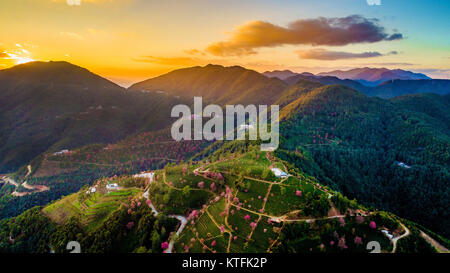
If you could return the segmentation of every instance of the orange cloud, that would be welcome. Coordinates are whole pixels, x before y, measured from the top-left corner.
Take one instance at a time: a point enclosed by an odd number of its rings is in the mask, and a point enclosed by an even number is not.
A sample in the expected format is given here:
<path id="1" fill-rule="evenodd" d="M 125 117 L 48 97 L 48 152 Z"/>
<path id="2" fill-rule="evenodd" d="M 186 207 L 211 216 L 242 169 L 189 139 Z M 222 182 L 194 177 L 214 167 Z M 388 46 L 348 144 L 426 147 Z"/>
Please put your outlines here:
<path id="1" fill-rule="evenodd" d="M 210 44 L 205 50 L 213 55 L 222 56 L 234 56 L 257 54 L 256 49 L 262 47 L 272 47 L 284 45 L 292 45 L 307 44 L 315 46 L 320 45 L 335 46 L 339 46 L 357 43 L 372 43 L 382 41 L 389 41 L 402 39 L 403 35 L 399 33 L 390 35 L 386 33 L 384 27 L 380 26 L 378 19 L 368 19 L 359 15 L 353 15 L 348 17 L 338 18 L 327 18 L 321 17 L 314 19 L 304 19 L 293 21 L 286 27 L 278 26 L 268 22 L 258 21 L 252 21 L 236 28 L 230 39 Z"/>
<path id="2" fill-rule="evenodd" d="M 5 52 L 4 51 L 3 49 L 0 49 L 0 58 L 6 58 L 10 56 Z"/>
<path id="3" fill-rule="evenodd" d="M 189 55 L 200 55 L 204 56 L 206 55 L 205 52 L 201 51 L 197 49 L 192 49 L 188 50 L 185 50 L 184 52 Z"/>
<path id="4" fill-rule="evenodd" d="M 65 2 L 67 5 L 72 6 L 80 6 L 83 2 L 88 3 L 101 3 L 108 2 L 112 2 L 115 0 L 50 0 L 53 2 Z"/>

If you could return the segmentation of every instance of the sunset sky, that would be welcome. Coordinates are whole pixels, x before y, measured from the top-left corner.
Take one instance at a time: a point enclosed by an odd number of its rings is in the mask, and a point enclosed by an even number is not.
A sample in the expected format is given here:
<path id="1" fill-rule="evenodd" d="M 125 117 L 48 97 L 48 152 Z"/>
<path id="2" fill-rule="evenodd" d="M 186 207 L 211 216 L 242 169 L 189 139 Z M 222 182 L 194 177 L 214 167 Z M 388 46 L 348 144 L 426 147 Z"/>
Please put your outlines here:
<path id="1" fill-rule="evenodd" d="M 64 60 L 82 66 L 123 86 L 179 68 L 214 63 L 227 66 L 239 65 L 262 72 L 275 69 L 290 69 L 297 72 L 317 72 L 366 66 L 373 67 L 399 68 L 424 73 L 435 78 L 450 78 L 450 1 L 446 0 L 277 0 L 159 0 L 1 0 L 0 5 L 0 69 L 33 60 Z"/>

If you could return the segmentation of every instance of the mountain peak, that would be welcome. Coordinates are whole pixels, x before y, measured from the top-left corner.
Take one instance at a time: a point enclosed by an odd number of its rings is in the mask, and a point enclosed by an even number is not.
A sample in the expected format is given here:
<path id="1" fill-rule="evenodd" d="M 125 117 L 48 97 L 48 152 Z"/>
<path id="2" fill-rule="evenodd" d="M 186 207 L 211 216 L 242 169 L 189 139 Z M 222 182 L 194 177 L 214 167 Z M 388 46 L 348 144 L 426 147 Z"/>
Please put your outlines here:
<path id="1" fill-rule="evenodd" d="M 203 67 L 192 67 L 175 70 L 166 74 L 137 83 L 131 86 L 129 90 L 160 92 L 164 92 L 176 96 L 191 98 L 195 96 L 202 96 L 205 101 L 221 104 L 234 104 L 238 103 L 259 104 L 269 104 L 277 99 L 286 86 L 284 82 L 278 79 L 269 78 L 255 71 L 239 66 L 234 66 L 226 67 L 219 65 L 209 64 Z"/>
<path id="2" fill-rule="evenodd" d="M 18 80 L 39 85 L 45 84 L 52 85 L 57 85 L 61 84 L 68 85 L 74 85 L 93 88 L 115 89 L 122 88 L 116 84 L 102 77 L 91 72 L 87 69 L 73 64 L 66 61 L 50 61 L 46 62 L 40 61 L 35 61 L 14 66 L 6 69 L 0 70 L 0 80 L 4 80 L 6 79 L 18 81 Z"/>
<path id="3" fill-rule="evenodd" d="M 278 78 L 282 80 L 284 80 L 288 78 L 299 74 L 295 73 L 290 70 L 274 70 L 272 71 L 267 71 L 263 73 L 262 74 L 267 77 L 272 78 Z"/>
<path id="4" fill-rule="evenodd" d="M 390 70 L 386 68 L 373 68 L 365 67 L 363 68 L 356 68 L 345 71 L 340 70 L 336 70 L 328 72 L 319 73 L 318 76 L 333 76 L 337 77 L 341 79 L 347 79 L 359 81 L 361 83 L 370 86 L 374 86 L 386 81 L 398 79 L 403 80 L 408 80 L 431 79 L 424 74 L 398 69 Z"/>

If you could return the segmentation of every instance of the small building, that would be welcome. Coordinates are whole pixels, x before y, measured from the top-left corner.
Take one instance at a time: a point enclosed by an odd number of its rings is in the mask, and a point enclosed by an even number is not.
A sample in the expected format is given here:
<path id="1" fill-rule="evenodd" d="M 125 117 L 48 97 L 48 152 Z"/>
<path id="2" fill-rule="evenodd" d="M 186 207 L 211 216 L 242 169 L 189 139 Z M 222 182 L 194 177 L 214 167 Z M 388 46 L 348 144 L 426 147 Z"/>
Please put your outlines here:
<path id="1" fill-rule="evenodd" d="M 278 168 L 272 168 L 271 170 L 277 178 L 286 178 L 287 176 L 287 174 L 285 172 Z"/>
<path id="2" fill-rule="evenodd" d="M 391 240 L 394 236 L 391 234 L 390 234 L 388 230 L 383 229 L 383 230 L 380 231 L 385 235 L 385 236 Z"/>
<path id="3" fill-rule="evenodd" d="M 89 194 L 97 192 L 96 191 L 96 187 L 93 187 L 89 188 L 86 192 L 86 194 Z"/>
<path id="4" fill-rule="evenodd" d="M 149 179 L 149 182 L 153 182 L 154 174 L 154 172 L 146 172 L 142 173 L 133 175 L 134 178 L 144 178 Z"/>
<path id="5" fill-rule="evenodd" d="M 403 167 L 404 168 L 409 169 L 412 167 L 402 162 L 399 162 L 397 163 L 399 167 Z"/>
<path id="6" fill-rule="evenodd" d="M 112 184 L 108 184 L 107 183 L 106 188 L 108 191 L 113 190 L 117 190 L 119 189 L 119 185 L 116 183 L 110 183 Z"/>
<path id="7" fill-rule="evenodd" d="M 58 152 L 56 152 L 52 155 L 60 155 L 64 154 L 69 153 L 69 150 L 68 149 L 64 149 Z"/>

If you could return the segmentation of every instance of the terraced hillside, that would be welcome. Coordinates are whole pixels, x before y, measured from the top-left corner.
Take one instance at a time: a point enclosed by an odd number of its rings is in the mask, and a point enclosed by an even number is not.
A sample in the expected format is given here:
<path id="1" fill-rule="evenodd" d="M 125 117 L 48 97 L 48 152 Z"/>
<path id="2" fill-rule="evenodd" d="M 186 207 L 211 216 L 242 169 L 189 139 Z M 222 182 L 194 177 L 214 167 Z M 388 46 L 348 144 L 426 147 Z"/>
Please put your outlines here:
<path id="1" fill-rule="evenodd" d="M 59 224 L 62 224 L 72 217 L 80 219 L 80 224 L 85 227 L 87 231 L 95 230 L 110 214 L 119 208 L 122 203 L 128 200 L 128 197 L 132 197 L 142 191 L 138 186 L 144 187 L 146 182 L 139 178 L 114 178 L 112 179 L 103 179 L 99 180 L 91 187 L 84 187 L 81 191 L 68 196 L 45 207 L 42 212 L 53 221 Z M 108 190 L 106 186 L 110 183 L 115 183 L 119 185 L 118 189 Z"/>
<path id="2" fill-rule="evenodd" d="M 171 164 L 150 174 L 130 175 L 100 179 L 91 188 L 85 187 L 79 192 L 48 205 L 40 210 L 32 209 L 15 218 L 0 222 L 0 251 L 11 252 L 42 252 L 49 251 L 64 252 L 68 241 L 79 240 L 85 252 L 255 252 L 368 252 L 367 244 L 373 241 L 378 242 L 382 252 L 412 252 L 437 251 L 420 232 L 425 232 L 446 251 L 447 241 L 413 223 L 386 212 L 372 211 L 322 185 L 313 177 L 306 175 L 293 166 L 275 157 L 272 153 L 259 151 L 258 146 L 232 142 L 226 144 L 206 159 L 189 163 Z M 42 224 L 37 234 L 28 233 L 26 217 L 34 222 Z M 40 238 L 35 244 L 24 246 L 22 242 L 30 240 L 30 236 Z M 118 183 L 116 190 L 106 190 L 114 183 Z M 282 174 L 278 178 L 275 173 Z"/>
<path id="3" fill-rule="evenodd" d="M 15 216 L 36 205 L 46 205 L 47 203 L 78 191 L 85 185 L 90 185 L 99 178 L 120 175 L 137 173 L 146 170 L 162 168 L 168 162 L 180 163 L 201 151 L 211 143 L 204 141 L 173 141 L 168 130 L 148 132 L 129 137 L 114 144 L 104 145 L 100 144 L 90 145 L 58 154 L 47 153 L 35 158 L 29 165 L 22 168 L 16 173 L 10 174 L 5 178 L 0 179 L 1 183 L 6 179 L 8 183 L 0 184 L 0 218 Z M 46 191 L 32 192 L 20 185 L 39 187 L 45 187 Z M 14 182 L 13 186 L 9 181 Z"/>

